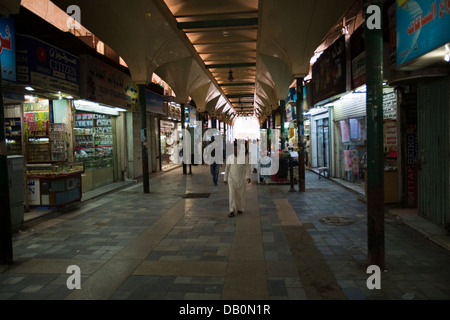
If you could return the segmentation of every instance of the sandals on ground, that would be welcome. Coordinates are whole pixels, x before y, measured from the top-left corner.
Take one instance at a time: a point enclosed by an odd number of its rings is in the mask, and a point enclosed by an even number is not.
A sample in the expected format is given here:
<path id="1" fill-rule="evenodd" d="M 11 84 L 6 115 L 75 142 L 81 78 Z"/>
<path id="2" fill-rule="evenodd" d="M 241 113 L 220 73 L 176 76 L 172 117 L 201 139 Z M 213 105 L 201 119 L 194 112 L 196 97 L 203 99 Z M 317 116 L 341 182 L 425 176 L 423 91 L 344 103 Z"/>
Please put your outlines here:
<path id="1" fill-rule="evenodd" d="M 230 218 L 235 216 L 234 212 L 230 212 L 228 215 L 229 218 L 230 216 Z"/>

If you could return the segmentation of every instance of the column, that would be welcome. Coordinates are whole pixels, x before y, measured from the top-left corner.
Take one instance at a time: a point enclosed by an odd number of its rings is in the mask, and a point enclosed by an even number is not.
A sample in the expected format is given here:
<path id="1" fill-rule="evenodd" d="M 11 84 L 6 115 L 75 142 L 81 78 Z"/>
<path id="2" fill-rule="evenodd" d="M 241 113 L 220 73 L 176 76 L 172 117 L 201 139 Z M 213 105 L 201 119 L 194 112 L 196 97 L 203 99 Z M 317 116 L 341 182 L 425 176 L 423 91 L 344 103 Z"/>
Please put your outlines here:
<path id="1" fill-rule="evenodd" d="M 305 154 L 304 131 L 304 127 L 303 104 L 303 99 L 304 101 L 303 92 L 303 78 L 296 78 L 297 86 L 297 104 L 296 108 L 297 128 L 298 143 L 299 157 L 299 170 L 298 168 L 299 176 L 299 182 L 298 180 L 299 188 L 299 192 L 306 192 L 305 181 Z"/>
<path id="2" fill-rule="evenodd" d="M 367 126 L 367 214 L 368 242 L 368 252 L 369 264 L 378 266 L 384 268 L 385 261 L 384 238 L 384 168 L 383 125 L 383 39 L 381 23 L 382 9 L 382 0 L 364 0 L 364 12 L 366 12 L 365 40 L 366 56 L 366 79 L 367 91 L 366 104 Z M 379 29 L 376 28 L 370 29 L 367 22 L 369 17 L 381 20 Z M 368 7 L 372 5 L 379 9 L 379 17 L 376 13 L 367 12 Z"/>
<path id="3" fill-rule="evenodd" d="M 0 73 L 0 174 L 0 195 L 1 203 L 3 208 L 0 212 L 0 264 L 13 264 L 13 251 L 10 208 L 9 187 L 6 140 L 5 133 L 5 122 L 4 109 L 2 85 L 2 77 Z M 0 62 L 0 71 L 1 69 L 1 60 Z"/>
<path id="4" fill-rule="evenodd" d="M 284 124 L 285 126 L 285 100 L 280 100 L 280 109 L 279 107 L 280 113 L 280 117 L 281 135 L 281 150 L 284 150 L 285 148 L 286 141 L 285 129 Z"/>
<path id="5" fill-rule="evenodd" d="M 181 119 L 182 129 L 182 133 L 185 134 L 186 122 L 185 105 L 185 103 L 182 103 L 181 106 Z M 183 174 L 186 175 L 187 173 L 187 169 L 186 165 L 183 160 Z M 186 150 L 184 150 L 185 148 L 183 147 L 183 155 L 187 154 L 186 153 Z M 183 139 L 185 138 L 183 135 Z M 184 144 L 183 145 L 184 147 Z"/>

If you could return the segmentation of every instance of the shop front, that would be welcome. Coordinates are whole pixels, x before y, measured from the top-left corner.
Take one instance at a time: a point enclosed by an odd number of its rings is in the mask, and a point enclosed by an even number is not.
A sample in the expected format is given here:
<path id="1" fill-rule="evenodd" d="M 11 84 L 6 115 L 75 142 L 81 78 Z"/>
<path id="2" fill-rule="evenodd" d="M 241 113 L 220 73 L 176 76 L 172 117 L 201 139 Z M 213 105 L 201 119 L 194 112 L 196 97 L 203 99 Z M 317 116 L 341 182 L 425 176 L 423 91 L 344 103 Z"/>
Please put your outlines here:
<path id="1" fill-rule="evenodd" d="M 116 130 L 120 115 L 121 113 L 117 109 L 83 100 L 74 100 L 75 114 L 75 119 L 73 129 L 74 143 L 73 154 L 75 161 L 84 163 L 85 171 L 83 175 L 83 193 L 114 182 L 114 159 L 118 158 L 117 149 L 117 134 Z"/>
<path id="2" fill-rule="evenodd" d="M 80 95 L 81 99 L 74 101 L 73 105 L 74 112 L 72 125 L 73 141 L 73 148 L 72 153 L 75 160 L 84 163 L 85 171 L 82 177 L 83 192 L 87 192 L 112 183 L 126 179 L 125 174 L 128 162 L 128 147 L 133 148 L 133 126 L 127 124 L 127 113 L 131 113 L 136 110 L 137 96 L 137 86 L 131 81 L 131 77 L 119 68 L 88 55 L 80 55 L 81 64 L 80 79 Z"/>
<path id="3" fill-rule="evenodd" d="M 161 157 L 161 170 L 165 171 L 166 170 L 179 166 L 176 162 L 175 147 L 175 142 L 173 137 L 177 135 L 181 140 L 181 134 L 182 130 L 180 122 L 165 120 L 160 120 L 160 135 Z"/>
<path id="4" fill-rule="evenodd" d="M 391 9 L 395 14 L 395 24 L 392 24 L 392 60 L 390 81 L 398 87 L 401 99 L 401 134 L 402 147 L 397 154 L 401 156 L 402 169 L 403 201 L 407 206 L 417 207 L 418 214 L 441 227 L 450 226 L 450 163 L 449 159 L 450 141 L 450 92 L 449 64 L 450 58 L 450 6 L 448 1 L 436 1 L 430 0 L 416 1 L 406 0 L 396 2 Z"/>
<path id="5" fill-rule="evenodd" d="M 16 138 L 14 142 L 9 144 L 9 153 L 22 154 L 24 158 L 26 181 L 25 205 L 27 209 L 32 208 L 40 209 L 60 207 L 81 200 L 81 176 L 84 171 L 83 163 L 76 163 L 70 152 L 72 146 L 71 123 L 72 119 L 71 106 L 71 99 L 79 96 L 78 74 L 79 66 L 79 58 L 51 44 L 42 41 L 37 38 L 25 35 L 16 35 L 16 50 L 17 78 L 15 82 L 7 83 L 6 88 L 8 100 L 13 100 L 20 95 L 23 101 L 14 105 L 7 105 L 9 118 L 7 122 L 12 137 Z"/>
<path id="6" fill-rule="evenodd" d="M 310 129 L 309 133 L 305 136 L 307 140 L 309 136 L 309 144 L 310 148 L 306 151 L 308 154 L 308 162 L 312 168 L 319 168 L 323 167 L 328 168 L 330 167 L 330 145 L 329 122 L 329 116 L 327 108 L 314 108 L 309 111 L 310 125 Z"/>

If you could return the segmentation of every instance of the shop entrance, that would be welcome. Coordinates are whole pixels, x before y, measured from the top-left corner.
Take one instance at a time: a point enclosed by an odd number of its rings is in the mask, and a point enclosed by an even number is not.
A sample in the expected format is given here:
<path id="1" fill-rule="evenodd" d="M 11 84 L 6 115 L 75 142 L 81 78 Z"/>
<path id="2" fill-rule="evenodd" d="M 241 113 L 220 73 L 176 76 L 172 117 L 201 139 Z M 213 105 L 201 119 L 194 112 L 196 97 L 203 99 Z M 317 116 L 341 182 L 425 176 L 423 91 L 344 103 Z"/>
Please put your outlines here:
<path id="1" fill-rule="evenodd" d="M 449 78 L 433 82 L 419 87 L 418 94 L 418 139 L 419 149 L 418 160 L 419 164 L 418 177 L 418 203 L 419 213 L 439 225 L 443 226 L 450 221 L 449 212 L 449 133 Z"/>
<path id="2" fill-rule="evenodd" d="M 321 120 L 316 120 L 317 134 L 317 167 L 328 167 L 330 162 L 329 159 L 329 119 L 319 119 Z"/>

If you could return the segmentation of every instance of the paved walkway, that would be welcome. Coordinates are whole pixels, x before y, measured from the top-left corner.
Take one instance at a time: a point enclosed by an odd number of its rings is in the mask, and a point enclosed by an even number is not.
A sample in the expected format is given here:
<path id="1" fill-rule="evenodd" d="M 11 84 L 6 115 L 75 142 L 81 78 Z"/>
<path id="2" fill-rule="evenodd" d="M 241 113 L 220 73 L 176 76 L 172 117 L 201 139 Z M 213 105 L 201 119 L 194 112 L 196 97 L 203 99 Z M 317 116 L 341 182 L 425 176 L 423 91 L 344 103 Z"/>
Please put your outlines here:
<path id="1" fill-rule="evenodd" d="M 183 175 L 181 168 L 151 176 L 149 195 L 142 192 L 142 184 L 135 184 L 112 193 L 83 202 L 72 208 L 26 224 L 27 228 L 13 236 L 14 264 L 10 266 L 0 266 L 0 300 L 38 299 L 43 300 L 76 300 L 87 299 L 110 300 L 360 300 L 391 299 L 450 300 L 450 253 L 392 215 L 385 216 L 385 237 L 386 269 L 381 271 L 381 289 L 367 289 L 367 250 L 366 204 L 358 200 L 358 195 L 327 179 L 319 179 L 314 172 L 306 172 L 306 193 L 289 192 L 290 185 L 248 185 L 246 210 L 242 216 L 228 218 L 228 192 L 220 177 L 218 187 L 214 186 L 207 166 L 194 166 L 192 175 Z M 81 290 L 67 288 L 67 280 L 71 276 L 66 269 L 73 264 L 81 269 Z"/>

